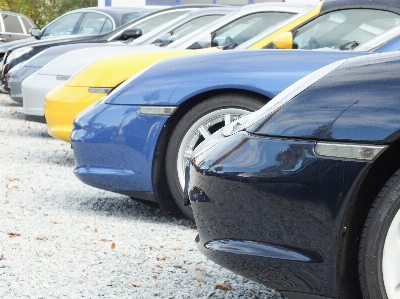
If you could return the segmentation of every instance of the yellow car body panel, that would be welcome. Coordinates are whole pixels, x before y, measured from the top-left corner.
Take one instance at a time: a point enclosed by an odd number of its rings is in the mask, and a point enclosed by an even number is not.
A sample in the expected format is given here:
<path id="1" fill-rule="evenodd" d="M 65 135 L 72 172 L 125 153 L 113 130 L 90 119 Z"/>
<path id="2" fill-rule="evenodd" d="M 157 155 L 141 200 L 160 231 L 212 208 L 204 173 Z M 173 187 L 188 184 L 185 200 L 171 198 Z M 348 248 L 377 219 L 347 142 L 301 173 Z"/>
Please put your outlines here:
<path id="1" fill-rule="evenodd" d="M 69 80 L 66 84 L 54 89 L 47 94 L 45 100 L 45 116 L 48 127 L 48 133 L 54 137 L 69 142 L 73 121 L 78 113 L 91 104 L 104 97 L 107 93 L 93 93 L 89 92 L 89 87 L 100 88 L 114 88 L 133 75 L 154 63 L 167 58 L 185 55 L 200 53 L 217 50 L 217 48 L 209 48 L 198 50 L 185 50 L 165 51 L 149 52 L 145 53 L 139 52 L 106 57 L 100 59 Z M 283 27 L 249 47 L 249 49 L 261 49 L 272 42 L 275 37 L 280 34 L 291 30 L 304 23 L 308 20 L 319 14 L 324 1 L 321 1 L 316 7 L 292 22 Z"/>
<path id="2" fill-rule="evenodd" d="M 324 1 L 321 1 L 314 9 L 305 14 L 299 18 L 290 23 L 264 38 L 249 47 L 249 49 L 261 49 L 268 45 L 272 42 L 275 37 L 285 32 L 291 31 L 293 29 L 301 25 L 319 14 L 321 10 L 322 5 Z"/>
<path id="3" fill-rule="evenodd" d="M 108 94 L 104 93 L 97 93 L 89 92 L 89 87 L 109 87 L 114 88 L 138 72 L 161 60 L 168 58 L 199 53 L 203 53 L 209 51 L 215 51 L 215 49 L 204 49 L 200 50 L 189 50 L 161 51 L 142 53 L 131 53 L 105 57 L 100 59 L 71 79 L 65 84 L 60 85 L 49 92 L 45 98 L 45 116 L 48 127 L 48 133 L 52 136 L 70 143 L 70 136 L 74 119 L 78 113 L 91 104 L 99 100 Z"/>

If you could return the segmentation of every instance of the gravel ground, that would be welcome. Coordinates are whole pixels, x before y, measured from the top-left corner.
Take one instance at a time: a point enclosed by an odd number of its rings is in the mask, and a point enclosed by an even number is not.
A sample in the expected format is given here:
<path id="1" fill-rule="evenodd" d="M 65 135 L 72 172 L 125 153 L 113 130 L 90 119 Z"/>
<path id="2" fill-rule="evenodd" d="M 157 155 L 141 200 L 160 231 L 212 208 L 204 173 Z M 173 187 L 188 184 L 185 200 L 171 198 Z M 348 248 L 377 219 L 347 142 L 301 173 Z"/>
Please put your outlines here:
<path id="1" fill-rule="evenodd" d="M 165 216 L 157 209 L 136 202 L 127 197 L 93 188 L 83 184 L 71 173 L 74 165 L 73 153 L 68 144 L 50 137 L 46 132 L 46 125 L 23 120 L 22 108 L 5 95 L 0 95 L 0 298 L 263 298 L 267 299 L 280 298 L 279 294 L 231 272 L 208 260 L 197 251 L 194 240 L 197 233 L 191 222 L 182 216 Z M 231 290 L 220 290 L 217 285 L 233 288 Z"/>

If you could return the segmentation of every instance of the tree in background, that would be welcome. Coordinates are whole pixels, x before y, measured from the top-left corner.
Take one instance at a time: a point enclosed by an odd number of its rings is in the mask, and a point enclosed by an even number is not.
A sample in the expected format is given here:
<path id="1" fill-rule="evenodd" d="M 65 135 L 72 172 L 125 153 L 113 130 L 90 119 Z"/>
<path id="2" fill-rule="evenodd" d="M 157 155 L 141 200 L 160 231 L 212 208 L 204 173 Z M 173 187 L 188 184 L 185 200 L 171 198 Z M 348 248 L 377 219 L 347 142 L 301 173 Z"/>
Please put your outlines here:
<path id="1" fill-rule="evenodd" d="M 42 28 L 50 22 L 59 16 L 71 10 L 84 7 L 97 6 L 97 0 L 0 0 L 0 10 L 4 10 L 9 11 L 20 13 L 28 16 L 36 23 L 39 28 Z"/>

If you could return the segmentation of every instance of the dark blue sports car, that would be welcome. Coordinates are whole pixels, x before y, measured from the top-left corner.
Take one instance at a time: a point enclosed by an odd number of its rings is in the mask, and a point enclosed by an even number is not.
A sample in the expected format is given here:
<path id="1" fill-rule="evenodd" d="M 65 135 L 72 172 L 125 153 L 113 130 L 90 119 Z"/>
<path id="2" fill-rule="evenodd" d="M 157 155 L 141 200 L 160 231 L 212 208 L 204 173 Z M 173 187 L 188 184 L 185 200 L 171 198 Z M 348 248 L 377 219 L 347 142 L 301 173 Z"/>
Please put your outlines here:
<path id="1" fill-rule="evenodd" d="M 194 214 L 199 234 L 195 240 L 202 253 L 219 264 L 263 284 L 273 287 L 289 298 L 400 299 L 400 55 L 400 51 L 354 58 L 335 62 L 302 79 L 278 95 L 261 109 L 243 117 L 218 131 L 196 149 L 192 158 L 187 191 Z"/>
<path id="2" fill-rule="evenodd" d="M 332 62 L 346 58 L 365 55 L 371 55 L 371 51 L 383 51 L 399 49 L 399 27 L 394 35 L 392 31 L 364 45 L 361 51 L 344 51 L 324 50 L 318 51 L 296 50 L 247 50 L 221 51 L 188 57 L 166 60 L 156 64 L 122 84 L 103 100 L 85 110 L 76 118 L 71 138 L 76 164 L 74 172 L 81 181 L 92 186 L 149 201 L 158 202 L 162 211 L 167 212 L 175 208 L 175 202 L 189 217 L 193 217 L 191 209 L 183 204 L 183 188 L 185 181 L 185 166 L 195 148 L 214 132 L 248 112 L 257 110 L 289 85 L 308 74 Z"/>

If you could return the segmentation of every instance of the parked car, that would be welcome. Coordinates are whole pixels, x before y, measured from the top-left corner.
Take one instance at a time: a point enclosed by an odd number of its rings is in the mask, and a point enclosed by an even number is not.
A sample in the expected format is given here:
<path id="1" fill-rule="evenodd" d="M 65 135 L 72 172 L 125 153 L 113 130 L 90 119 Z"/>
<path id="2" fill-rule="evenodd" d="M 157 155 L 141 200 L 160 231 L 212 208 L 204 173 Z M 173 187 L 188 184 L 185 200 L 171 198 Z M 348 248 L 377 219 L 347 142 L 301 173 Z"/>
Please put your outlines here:
<path id="1" fill-rule="evenodd" d="M 4 43 L 16 40 L 24 39 L 30 37 L 29 30 L 36 27 L 36 25 L 32 19 L 25 15 L 13 12 L 7 11 L 0 11 L 1 16 L 0 23 L 0 42 Z"/>
<path id="2" fill-rule="evenodd" d="M 330 298 L 351 299 L 358 298 L 399 299 L 400 269 L 399 257 L 400 205 L 400 108 L 399 103 L 400 51 L 390 53 L 370 55 L 336 62 L 313 73 L 286 89 L 258 111 L 247 115 L 216 132 L 195 150 L 191 159 L 187 191 L 199 234 L 196 238 L 198 249 L 211 260 L 239 274 L 275 289 L 289 298 Z"/>
<path id="3" fill-rule="evenodd" d="M 82 35 L 49 39 L 42 41 L 31 42 L 22 44 L 8 49 L 7 54 L 4 56 L 0 79 L 0 90 L 4 93 L 9 93 L 10 91 L 6 77 L 9 71 L 15 66 L 29 59 L 47 48 L 55 46 L 77 43 L 92 43 L 90 42 L 103 43 L 121 40 L 131 40 L 148 33 L 173 20 L 191 11 L 211 6 L 212 5 L 185 5 L 183 6 L 176 6 L 152 13 L 127 24 L 113 31 L 106 34 L 96 35 Z"/>
<path id="4" fill-rule="evenodd" d="M 0 59 L 2 59 L 8 50 L 12 47 L 16 47 L 29 46 L 40 38 L 50 39 L 55 37 L 64 38 L 81 35 L 100 35 L 109 32 L 134 19 L 141 16 L 154 11 L 154 8 L 142 8 L 102 7 L 90 7 L 74 10 L 65 14 L 64 14 L 50 23 L 41 30 L 37 28 L 32 28 L 31 32 L 35 35 L 27 39 L 15 41 L 0 45 Z M 104 26 L 98 26 L 101 21 Z"/>
<path id="5" fill-rule="evenodd" d="M 139 154 L 126 156 L 121 152 L 119 157 L 133 162 L 135 157 L 141 157 L 136 165 L 129 163 L 123 169 L 131 169 L 132 173 L 121 178 L 122 174 L 111 170 L 120 169 L 119 161 L 103 159 L 97 169 L 96 161 L 85 161 L 95 157 L 99 151 L 96 142 L 85 143 L 86 150 L 91 147 L 91 157 L 87 157 L 79 147 L 84 139 L 80 139 L 83 133 L 70 135 L 77 161 L 75 173 L 81 180 L 93 186 L 138 197 L 151 198 L 155 201 L 169 202 L 168 191 L 172 192 L 172 197 L 178 205 L 189 217 L 193 217 L 190 208 L 183 205 L 183 188 L 185 177 L 184 166 L 192 150 L 205 138 L 225 123 L 240 115 L 257 109 L 289 85 L 309 73 L 327 64 L 342 58 L 367 54 L 358 52 L 344 51 L 303 51 L 292 53 L 288 51 L 242 51 L 236 50 L 231 53 L 212 53 L 198 57 L 185 57 L 177 63 L 158 63 L 125 84 L 106 100 L 107 105 L 101 103 L 98 107 L 113 107 L 97 115 L 117 114 L 112 116 L 113 124 L 121 120 L 121 115 L 147 115 L 133 119 L 129 124 L 124 122 L 117 125 L 131 131 L 131 125 L 142 129 L 126 136 L 126 142 L 121 140 L 119 144 L 123 149 L 133 148 Z M 58 111 L 66 111 L 62 104 L 64 98 L 70 100 L 75 98 L 72 93 L 68 96 L 64 93 L 58 93 L 58 97 L 53 97 L 54 101 L 49 100 L 56 94 L 51 92 L 46 103 L 45 113 L 50 132 L 53 136 L 59 131 L 68 127 L 68 123 L 57 122 L 57 101 L 63 109 Z M 339 5 L 340 1 L 326 1 L 322 6 L 320 17 L 324 18 L 326 14 L 337 16 L 341 11 L 340 7 L 332 8 L 331 2 Z M 364 27 L 365 23 L 370 24 L 381 23 L 368 19 L 354 19 L 355 22 L 342 24 L 342 28 L 350 27 L 349 31 L 343 31 L 344 36 L 357 27 Z M 85 93 L 94 81 L 83 81 L 87 77 L 81 77 L 80 90 Z M 91 128 L 87 121 L 92 115 L 78 117 L 77 128 L 83 123 L 85 128 Z M 370 9 L 374 9 L 374 17 L 379 18 L 380 12 L 369 3 L 364 12 L 368 14 Z M 342 8 L 347 13 L 351 4 L 342 1 Z M 108 128 L 108 116 L 103 117 L 100 122 Z M 166 177 L 169 186 L 163 186 L 159 183 Z M 87 164 L 95 169 L 86 172 Z M 325 4 L 329 4 L 327 12 L 323 9 Z M 318 17 L 307 23 L 318 22 Z M 337 41 L 338 48 L 344 41 Z M 90 132 L 95 137 L 97 131 Z M 152 136 L 146 138 L 144 143 L 143 136 Z M 125 109 L 126 114 L 119 114 Z M 242 93 L 247 94 L 243 100 Z M 103 138 L 102 145 L 107 144 Z M 143 157 L 147 159 L 144 166 Z M 110 87 L 105 84 L 100 87 Z M 385 7 L 384 14 L 388 12 Z M 136 167 L 140 165 L 140 171 Z"/>
<path id="6" fill-rule="evenodd" d="M 70 137 L 75 159 L 74 174 L 83 182 L 94 187 L 158 203 L 163 212 L 168 212 L 175 208 L 173 200 L 188 217 L 193 218 L 191 208 L 183 204 L 183 190 L 185 179 L 185 166 L 193 151 L 202 141 L 218 129 L 244 114 L 258 109 L 285 88 L 302 77 L 319 68 L 340 59 L 362 55 L 374 55 L 367 52 L 344 51 L 266 50 L 236 50 L 210 53 L 164 60 L 127 80 L 102 100 L 86 108 L 75 119 Z M 68 124 L 56 126 L 56 115 L 65 117 L 65 113 L 53 113 L 52 118 L 47 120 L 53 130 L 62 132 Z M 46 118 L 51 109 L 55 112 L 51 102 L 46 102 Z M 60 111 L 67 111 L 66 106 L 58 105 Z"/>
<path id="7" fill-rule="evenodd" d="M 69 75 L 77 74 L 57 96 L 53 99 L 55 103 L 54 108 L 58 104 L 63 106 L 65 102 L 58 102 L 58 95 L 64 94 L 62 99 L 69 98 L 71 92 L 75 94 L 76 105 L 70 105 L 69 113 L 63 119 L 63 124 L 58 122 L 53 124 L 63 131 L 52 130 L 52 134 L 64 140 L 68 140 L 72 127 L 72 122 L 77 113 L 86 106 L 106 95 L 105 91 L 115 87 L 137 72 L 155 62 L 160 60 L 165 56 L 160 56 L 156 53 L 148 53 L 150 48 L 146 47 L 142 51 L 146 52 L 146 55 L 137 56 L 138 53 L 122 56 L 116 56 L 97 60 L 101 57 L 96 55 L 85 56 L 86 67 L 91 64 L 88 68 L 82 68 L 82 64 L 78 62 L 74 73 L 70 72 L 72 69 L 68 66 Z M 199 37 L 193 33 L 204 32 L 209 33 L 216 32 L 215 37 L 226 39 L 223 28 L 235 28 L 237 32 L 243 32 L 242 39 L 250 38 L 249 31 L 261 32 L 264 28 L 273 26 L 277 23 L 299 13 L 310 10 L 310 6 L 298 5 L 291 5 L 284 3 L 266 3 L 244 6 L 233 12 L 169 44 L 169 38 L 160 45 L 169 45 L 165 47 L 176 56 L 183 52 L 179 49 L 185 49 L 179 40 L 189 40 L 191 44 L 197 43 Z M 24 101 L 24 111 L 30 120 L 44 115 L 43 109 L 45 95 L 50 91 L 49 87 L 55 87 L 61 84 L 56 76 L 61 73 L 67 74 L 57 66 L 63 60 L 68 59 L 66 54 L 51 62 L 52 76 L 49 75 L 50 68 L 46 65 L 46 71 L 39 71 L 23 81 L 22 90 Z M 178 36 L 178 31 L 186 31 L 185 25 L 174 30 L 174 36 Z M 37 81 L 45 79 L 48 84 L 38 86 Z M 90 82 L 91 91 L 84 85 L 94 78 L 98 78 Z M 78 51 L 73 54 L 81 57 L 84 51 Z M 151 41 L 157 42 L 160 37 L 152 36 Z M 199 51 L 191 50 L 191 54 L 195 54 Z M 109 78 L 110 73 L 114 74 L 113 78 Z M 78 69 L 86 73 L 77 73 Z M 80 97 L 76 96 L 78 88 Z M 160 51 L 155 46 L 154 51 Z M 221 30 L 221 35 L 216 31 Z M 147 37 L 143 36 L 139 40 Z M 44 78 L 41 73 L 45 74 Z"/>
<path id="8" fill-rule="evenodd" d="M 96 51 L 87 52 L 88 55 L 86 59 L 79 53 L 80 60 L 75 62 L 76 66 L 76 71 L 86 64 L 101 57 L 113 54 L 121 53 L 134 52 L 131 47 L 124 46 L 126 45 L 136 46 L 137 45 L 144 45 L 162 42 L 162 38 L 170 38 L 170 32 L 173 32 L 176 39 L 181 38 L 193 31 L 206 25 L 215 20 L 219 19 L 228 14 L 238 9 L 233 6 L 212 6 L 209 7 L 190 11 L 183 15 L 131 41 L 124 41 L 123 47 L 102 47 L 97 43 L 82 43 L 51 47 L 34 56 L 27 61 L 22 62 L 7 73 L 3 88 L 10 91 L 10 95 L 13 100 L 22 103 L 22 92 L 21 85 L 23 80 L 48 63 L 63 54 L 73 50 L 96 46 Z M 31 107 L 30 101 L 31 95 L 24 100 L 28 107 Z M 56 65 L 62 63 L 61 61 L 68 58 L 65 57 L 57 61 Z M 57 67 L 56 73 L 60 76 L 61 69 Z M 43 106 L 44 95 L 40 99 L 41 106 Z M 71 62 L 67 66 L 68 70 L 73 71 L 71 67 Z M 121 44 L 113 42 L 113 46 Z M 47 68 L 46 73 L 50 70 Z"/>

